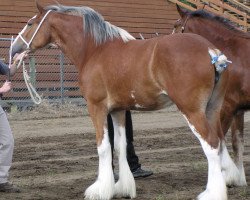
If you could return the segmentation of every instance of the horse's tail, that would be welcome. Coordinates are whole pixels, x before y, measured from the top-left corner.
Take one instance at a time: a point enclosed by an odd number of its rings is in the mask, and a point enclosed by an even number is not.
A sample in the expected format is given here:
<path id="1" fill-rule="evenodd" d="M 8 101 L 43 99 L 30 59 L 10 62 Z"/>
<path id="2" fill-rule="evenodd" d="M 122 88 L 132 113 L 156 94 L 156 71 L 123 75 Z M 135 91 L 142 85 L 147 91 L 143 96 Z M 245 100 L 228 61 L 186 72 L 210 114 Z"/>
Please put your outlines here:
<path id="1" fill-rule="evenodd" d="M 210 49 L 209 47 L 208 51 L 211 58 L 211 63 L 214 65 L 215 69 L 215 83 L 217 83 L 219 81 L 220 75 L 227 67 L 228 63 L 232 63 L 233 62 L 229 61 L 225 55 L 221 53 L 222 52 L 218 49 Z"/>
<path id="2" fill-rule="evenodd" d="M 232 62 L 228 60 L 226 56 L 218 49 L 210 49 L 209 47 L 208 51 L 210 55 L 212 60 L 211 61 L 212 63 L 215 67 L 215 69 L 219 74 L 223 72 L 227 67 L 228 63 L 232 63 Z"/>
<path id="3" fill-rule="evenodd" d="M 213 90 L 209 100 L 207 104 L 206 114 L 210 122 L 215 120 L 217 124 L 217 128 L 220 127 L 217 131 L 219 136 L 221 140 L 222 139 L 224 138 L 224 134 L 222 132 L 220 121 L 220 113 L 224 99 L 226 91 L 226 87 L 228 78 L 228 70 L 226 70 L 228 63 L 231 63 L 224 54 L 222 54 L 220 50 L 216 49 L 209 49 L 209 53 L 211 57 L 212 61 L 213 66 L 214 64 L 215 70 L 215 81 Z"/>

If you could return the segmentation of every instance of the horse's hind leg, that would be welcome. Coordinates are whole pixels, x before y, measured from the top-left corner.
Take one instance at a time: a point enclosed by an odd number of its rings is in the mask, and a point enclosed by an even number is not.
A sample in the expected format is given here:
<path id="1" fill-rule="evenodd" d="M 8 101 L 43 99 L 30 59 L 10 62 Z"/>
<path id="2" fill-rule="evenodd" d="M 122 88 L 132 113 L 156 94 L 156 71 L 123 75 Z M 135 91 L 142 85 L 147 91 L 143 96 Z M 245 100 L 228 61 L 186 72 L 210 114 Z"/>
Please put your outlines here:
<path id="1" fill-rule="evenodd" d="M 200 142 L 208 161 L 208 179 L 207 183 L 206 190 L 198 196 L 198 200 L 227 200 L 227 191 L 225 182 L 221 172 L 220 151 L 220 140 L 214 128 L 211 127 L 208 121 L 204 112 L 199 112 L 193 113 L 185 113 L 185 117 L 187 121 L 189 126 Z"/>
<path id="2" fill-rule="evenodd" d="M 218 106 L 218 101 L 217 103 L 218 98 L 214 98 L 212 99 L 211 99 L 207 107 L 206 114 L 208 120 L 211 126 L 216 128 L 216 132 L 217 132 L 221 142 L 220 143 L 220 156 L 222 171 L 223 176 L 225 181 L 227 185 L 238 185 L 239 179 L 239 171 L 229 154 L 225 143 L 224 135 L 222 131 L 220 117 L 220 106 Z"/>
<path id="3" fill-rule="evenodd" d="M 232 145 L 234 154 L 234 158 L 236 165 L 239 170 L 239 179 L 237 183 L 234 184 L 240 186 L 245 186 L 247 185 L 244 168 L 243 163 L 244 142 L 244 119 L 244 112 L 242 111 L 240 111 L 234 116 L 231 127 L 232 137 Z"/>
<path id="4" fill-rule="evenodd" d="M 114 146 L 115 150 L 118 155 L 119 163 L 119 179 L 117 183 L 115 185 L 115 196 L 122 197 L 126 197 L 135 198 L 136 196 L 136 190 L 135 181 L 128 164 L 126 154 L 126 145 L 127 147 L 125 128 L 125 111 L 118 111 L 120 112 L 115 112 L 111 113 L 112 119 L 113 119 L 114 131 L 115 132 L 114 137 Z"/>

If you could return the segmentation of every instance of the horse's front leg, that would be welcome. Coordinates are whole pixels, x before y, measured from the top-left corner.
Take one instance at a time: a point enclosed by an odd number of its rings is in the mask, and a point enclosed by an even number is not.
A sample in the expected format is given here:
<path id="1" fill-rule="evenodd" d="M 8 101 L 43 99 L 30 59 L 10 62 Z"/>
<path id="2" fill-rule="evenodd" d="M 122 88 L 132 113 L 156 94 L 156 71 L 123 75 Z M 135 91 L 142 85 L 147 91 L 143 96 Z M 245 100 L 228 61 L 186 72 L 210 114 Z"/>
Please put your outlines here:
<path id="1" fill-rule="evenodd" d="M 244 144 L 244 111 L 239 111 L 234 115 L 231 127 L 232 137 L 232 145 L 234 153 L 234 158 L 237 168 L 238 166 L 239 172 L 239 181 L 236 183 L 235 184 L 239 186 L 243 186 L 247 185 L 244 168 L 243 163 Z"/>
<path id="2" fill-rule="evenodd" d="M 126 140 L 125 123 L 125 111 L 121 111 L 117 112 L 112 112 L 111 114 L 113 122 L 114 130 L 114 147 L 119 159 L 119 179 L 117 183 L 115 185 L 115 196 L 120 197 L 126 197 L 135 198 L 136 196 L 136 190 L 135 181 L 128 164 L 127 159 L 126 152 L 127 144 Z"/>
<path id="3" fill-rule="evenodd" d="M 96 130 L 96 137 L 97 145 L 99 160 L 99 166 L 98 177 L 95 183 L 88 187 L 86 191 L 85 192 L 85 199 L 96 200 L 108 200 L 112 198 L 114 194 L 114 183 L 115 185 L 112 164 L 111 146 L 109 140 L 107 125 L 107 113 L 106 109 L 100 106 L 100 107 L 93 105 L 88 105 L 88 109 Z"/>

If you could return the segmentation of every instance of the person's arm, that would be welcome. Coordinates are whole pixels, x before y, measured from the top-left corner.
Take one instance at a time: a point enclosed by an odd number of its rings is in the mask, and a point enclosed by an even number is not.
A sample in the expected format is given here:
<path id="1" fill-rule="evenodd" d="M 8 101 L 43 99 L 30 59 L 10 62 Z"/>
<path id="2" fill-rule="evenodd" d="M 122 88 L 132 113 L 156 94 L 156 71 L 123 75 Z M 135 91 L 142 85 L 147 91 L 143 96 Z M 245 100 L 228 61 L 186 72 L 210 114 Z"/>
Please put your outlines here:
<path id="1" fill-rule="evenodd" d="M 8 66 L 2 61 L 0 59 L 0 74 L 3 75 L 8 75 L 8 74 L 10 70 Z"/>
<path id="2" fill-rule="evenodd" d="M 19 64 L 19 61 L 22 60 L 22 59 L 27 57 L 27 54 L 21 53 L 23 54 L 17 54 L 15 55 L 13 64 L 10 67 L 10 68 L 3 62 L 0 60 L 0 74 L 5 75 L 9 75 L 9 73 L 11 77 L 12 76 L 16 73 L 18 64 Z"/>

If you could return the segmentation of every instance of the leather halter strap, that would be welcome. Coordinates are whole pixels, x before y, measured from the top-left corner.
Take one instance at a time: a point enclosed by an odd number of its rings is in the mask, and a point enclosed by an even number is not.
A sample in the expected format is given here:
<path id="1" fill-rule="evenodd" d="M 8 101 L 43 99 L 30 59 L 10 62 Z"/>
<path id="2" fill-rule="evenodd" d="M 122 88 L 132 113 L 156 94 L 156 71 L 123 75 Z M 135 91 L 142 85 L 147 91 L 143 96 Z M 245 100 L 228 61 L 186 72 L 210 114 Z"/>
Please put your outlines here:
<path id="1" fill-rule="evenodd" d="M 183 33 L 185 29 L 187 21 L 188 21 L 189 17 L 190 16 L 187 16 L 182 26 L 181 27 L 181 33 Z M 176 28 L 174 28 L 172 32 L 172 34 L 174 34 L 176 30 Z M 177 22 L 181 21 L 181 19 L 179 19 L 175 22 Z"/>

